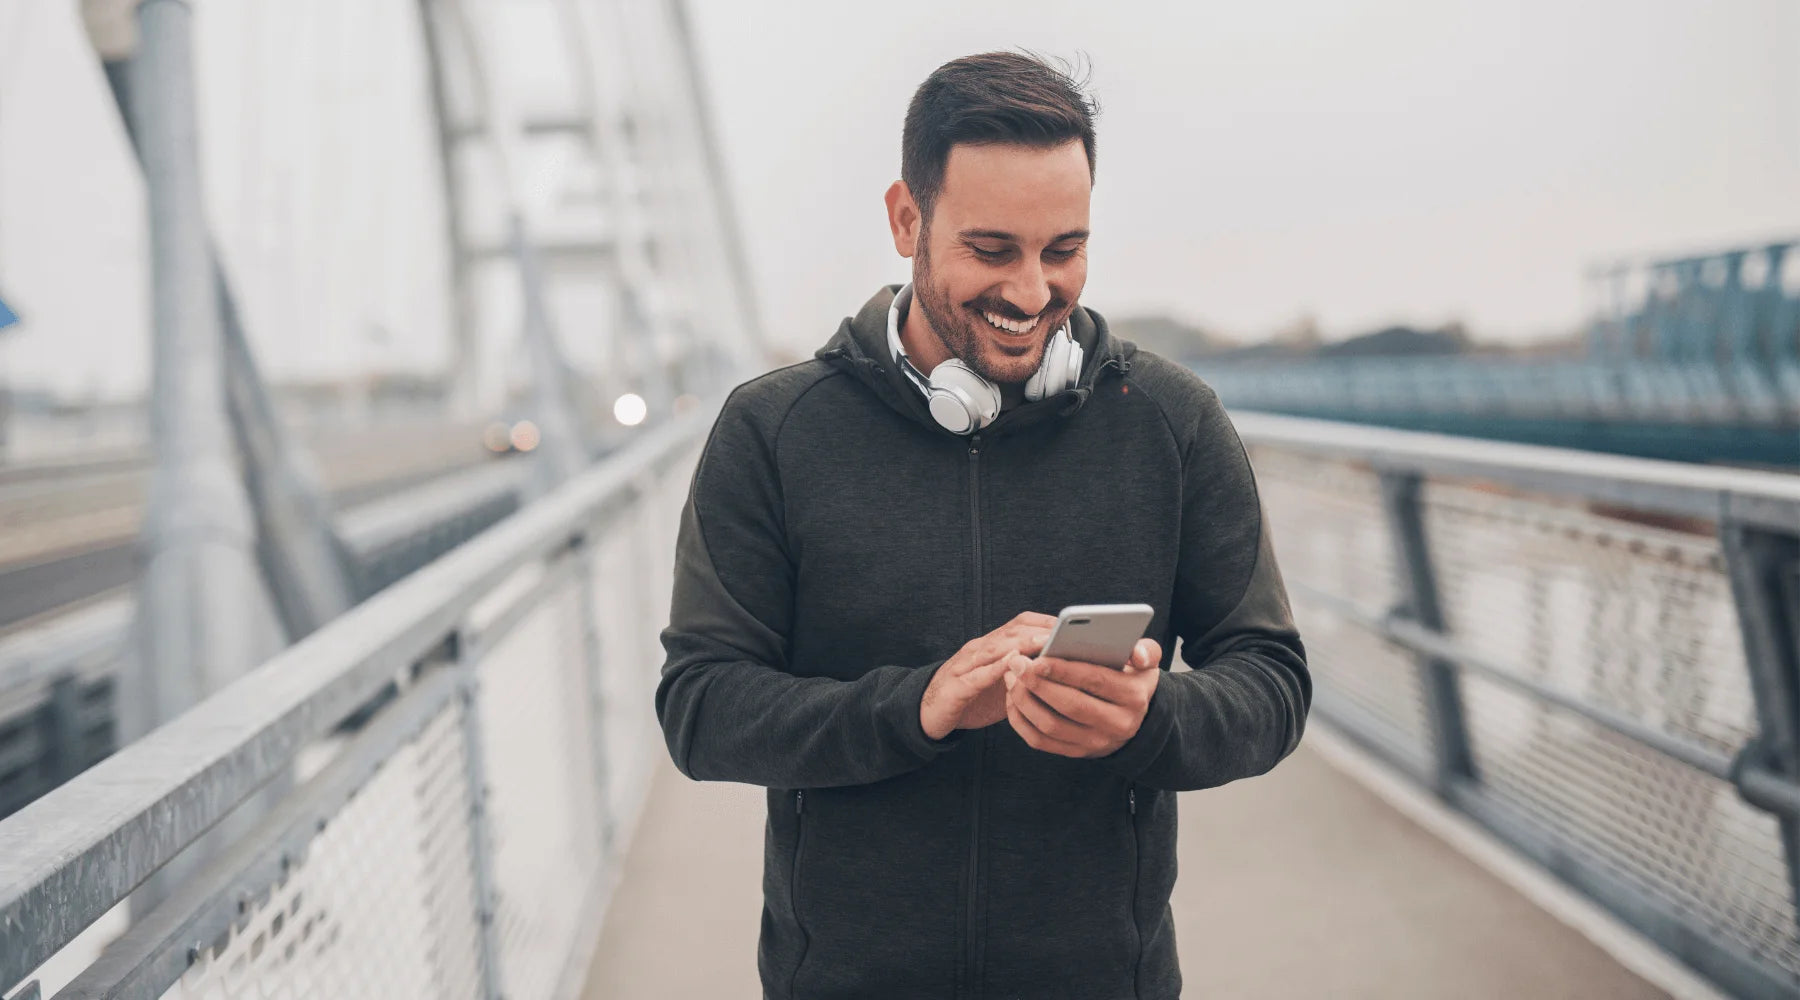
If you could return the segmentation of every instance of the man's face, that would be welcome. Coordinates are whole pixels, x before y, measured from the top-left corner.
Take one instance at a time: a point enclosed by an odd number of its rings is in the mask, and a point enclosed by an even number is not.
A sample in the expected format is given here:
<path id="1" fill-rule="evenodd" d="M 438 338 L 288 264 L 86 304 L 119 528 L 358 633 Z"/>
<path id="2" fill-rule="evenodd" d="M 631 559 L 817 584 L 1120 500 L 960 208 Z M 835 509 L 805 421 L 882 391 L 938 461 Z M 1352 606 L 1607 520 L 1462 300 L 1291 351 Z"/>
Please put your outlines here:
<path id="1" fill-rule="evenodd" d="M 914 263 L 914 299 L 949 352 L 969 364 L 980 375 L 996 383 L 1023 383 L 1039 366 L 1047 340 L 1074 310 L 1086 280 L 1091 180 L 1084 147 L 1078 139 L 1049 150 L 1017 145 L 953 146 L 935 206 L 920 235 Z"/>

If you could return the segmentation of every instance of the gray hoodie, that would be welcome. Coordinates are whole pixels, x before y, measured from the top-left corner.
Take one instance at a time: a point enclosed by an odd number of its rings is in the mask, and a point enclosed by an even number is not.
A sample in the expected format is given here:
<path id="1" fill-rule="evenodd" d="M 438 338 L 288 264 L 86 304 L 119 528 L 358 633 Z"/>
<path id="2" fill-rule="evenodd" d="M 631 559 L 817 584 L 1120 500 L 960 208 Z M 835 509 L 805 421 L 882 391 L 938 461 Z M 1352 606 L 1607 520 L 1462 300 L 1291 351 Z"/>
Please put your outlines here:
<path id="1" fill-rule="evenodd" d="M 1193 373 L 1111 336 L 1098 313 L 1077 308 L 1071 330 L 1087 355 L 1077 387 L 1009 410 L 973 438 L 941 430 L 886 352 L 886 312 L 897 288 L 883 288 L 810 360 L 757 377 L 731 393 L 704 449 L 680 523 L 672 613 L 656 707 L 675 764 L 692 779 L 749 782 L 769 789 L 759 967 L 766 998 L 1177 998 L 1182 991 L 1169 900 L 1176 875 L 1176 793 L 1267 772 L 1299 743 L 1312 688 L 1243 447 L 1213 392 Z M 1053 614 L 1067 604 L 1147 602 L 1157 611 L 1147 633 L 1164 647 L 1163 673 L 1137 736 L 1104 759 L 1071 759 L 1030 749 L 1005 722 L 933 741 L 920 727 L 919 703 L 934 670 L 964 644 L 1027 610 Z M 1188 670 L 1173 670 L 1177 641 Z"/>

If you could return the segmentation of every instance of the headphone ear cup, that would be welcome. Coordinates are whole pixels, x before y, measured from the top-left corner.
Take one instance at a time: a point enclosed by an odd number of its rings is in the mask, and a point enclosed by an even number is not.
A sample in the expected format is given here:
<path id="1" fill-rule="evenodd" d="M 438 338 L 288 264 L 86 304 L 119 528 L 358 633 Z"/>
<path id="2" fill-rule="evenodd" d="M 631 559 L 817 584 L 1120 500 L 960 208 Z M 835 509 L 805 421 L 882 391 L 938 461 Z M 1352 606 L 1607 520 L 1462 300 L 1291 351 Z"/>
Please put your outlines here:
<path id="1" fill-rule="evenodd" d="M 1063 388 L 1067 389 L 1076 387 L 1079 382 L 1085 356 L 1085 351 L 1081 344 L 1073 340 L 1072 336 L 1065 327 L 1064 338 L 1068 346 L 1066 358 L 1066 367 L 1063 374 Z"/>
<path id="2" fill-rule="evenodd" d="M 1044 354 L 1038 367 L 1027 380 L 1024 387 L 1024 396 L 1029 401 L 1040 401 L 1045 395 L 1046 374 L 1053 368 L 1053 360 L 1057 352 L 1058 342 L 1054 336 L 1045 346 Z"/>
<path id="3" fill-rule="evenodd" d="M 972 370 L 961 359 L 951 358 L 935 366 L 931 374 L 928 407 L 935 421 L 953 433 L 967 434 L 980 429 L 996 419 L 1001 407 L 1001 398 L 998 388 Z"/>
<path id="4" fill-rule="evenodd" d="M 1084 352 L 1080 344 L 1075 342 L 1065 326 L 1057 331 L 1046 344 L 1044 355 L 1038 368 L 1026 382 L 1024 393 L 1028 400 L 1037 401 L 1074 386 L 1078 381 Z"/>

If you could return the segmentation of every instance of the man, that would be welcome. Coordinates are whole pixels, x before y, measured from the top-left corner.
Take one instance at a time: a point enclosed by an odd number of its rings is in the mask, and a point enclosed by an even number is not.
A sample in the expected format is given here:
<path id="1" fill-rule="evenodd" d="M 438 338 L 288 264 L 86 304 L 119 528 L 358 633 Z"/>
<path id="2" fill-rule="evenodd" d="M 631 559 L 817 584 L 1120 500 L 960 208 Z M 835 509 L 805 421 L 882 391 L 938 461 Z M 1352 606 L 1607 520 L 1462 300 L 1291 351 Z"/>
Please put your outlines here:
<path id="1" fill-rule="evenodd" d="M 885 197 L 896 250 L 914 261 L 911 286 L 879 290 L 811 360 L 754 379 L 731 394 L 705 448 L 680 525 L 675 591 L 657 708 L 675 764 L 692 779 L 749 782 L 769 788 L 759 969 L 766 998 L 1177 998 L 1181 987 L 1169 901 L 1176 873 L 1176 793 L 1267 772 L 1299 742 L 1312 691 L 1244 451 L 1213 393 L 1191 373 L 1111 336 L 1100 315 L 1077 305 L 1085 281 L 1094 149 L 1093 106 L 1069 77 L 1028 56 L 998 52 L 948 62 L 919 87 L 904 123 L 902 176 Z M 1156 613 L 1126 670 L 1037 657 L 1057 611 L 1068 604 L 1149 603 Z M 1191 671 L 1170 671 L 1175 639 Z"/>

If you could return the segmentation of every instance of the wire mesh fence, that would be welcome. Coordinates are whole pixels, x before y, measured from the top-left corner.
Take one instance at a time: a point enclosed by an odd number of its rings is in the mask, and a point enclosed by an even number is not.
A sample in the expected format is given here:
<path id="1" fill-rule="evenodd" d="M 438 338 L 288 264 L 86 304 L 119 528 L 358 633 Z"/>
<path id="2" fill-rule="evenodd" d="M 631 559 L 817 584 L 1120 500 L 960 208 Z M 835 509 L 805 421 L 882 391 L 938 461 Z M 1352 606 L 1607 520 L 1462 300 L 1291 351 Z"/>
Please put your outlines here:
<path id="1" fill-rule="evenodd" d="M 581 637 L 581 593 L 565 572 L 516 626 L 479 660 L 477 672 L 493 856 L 495 933 L 502 990 L 509 997 L 547 997 L 553 993 L 565 959 L 575 948 L 585 894 L 594 888 L 602 863 L 600 782 L 595 771 L 595 728 L 584 693 L 592 680 Z M 653 660 L 634 662 L 638 670 L 654 670 Z"/>
<path id="2" fill-rule="evenodd" d="M 1320 462 L 1309 455 L 1256 446 L 1251 452 L 1266 516 L 1273 527 L 1278 562 L 1287 581 L 1315 672 L 1339 702 L 1339 713 L 1357 718 L 1359 730 L 1390 754 L 1423 769 L 1433 757 L 1431 728 L 1413 655 L 1358 624 L 1319 597 L 1328 596 L 1371 617 L 1383 614 L 1401 598 L 1392 544 L 1382 526 L 1383 511 L 1378 478 L 1373 470 L 1339 462 Z"/>
<path id="3" fill-rule="evenodd" d="M 461 701 L 452 701 L 414 738 L 401 746 L 368 783 L 329 821 L 286 875 L 215 940 L 199 947 L 192 967 L 162 996 L 184 1000 L 232 1000 L 236 998 L 376 998 L 430 996 L 448 999 L 480 997 L 480 929 L 468 817 L 471 805 Z"/>
<path id="4" fill-rule="evenodd" d="M 1647 473 L 1636 504 L 1583 496 L 1577 478 L 1497 462 L 1477 472 L 1478 458 L 1448 462 L 1421 448 L 1410 455 L 1381 448 L 1423 439 L 1394 431 L 1358 450 L 1306 445 L 1296 435 L 1308 422 L 1253 416 L 1242 421 L 1278 554 L 1313 665 L 1321 716 L 1420 779 L 1732 991 L 1748 996 L 1800 995 L 1791 819 L 1747 800 L 1738 783 L 1743 769 L 1781 766 L 1761 751 L 1768 734 L 1758 705 L 1757 674 L 1792 673 L 1780 649 L 1760 660 L 1747 652 L 1748 600 L 1734 589 L 1722 530 L 1728 494 L 1679 496 Z M 1791 631 L 1796 612 L 1778 577 L 1795 572 L 1800 516 L 1788 531 L 1759 529 L 1776 544 L 1775 572 L 1751 577 Z M 1431 669 L 1446 661 L 1457 676 L 1451 703 L 1436 708 L 1425 694 Z M 1407 567 L 1397 525 L 1416 525 L 1426 541 L 1423 566 Z M 1788 497 L 1797 485 L 1771 477 L 1753 480 Z M 1411 478 L 1418 489 L 1383 491 L 1382 483 Z M 1467 748 L 1465 763 L 1450 754 L 1446 738 Z M 1760 706 L 1779 721 L 1793 706 Z M 1424 624 L 1433 643 L 1408 642 Z M 1429 595 L 1429 616 L 1411 595 Z M 1614 482 L 1609 495 L 1633 492 Z"/>
<path id="5" fill-rule="evenodd" d="M 196 998 L 525 998 L 577 994 L 655 752 L 652 699 L 678 507 L 690 479 L 705 421 L 698 416 L 662 430 L 360 607 L 254 675 L 15 816 L 0 834 L 68 827 L 58 809 L 94 828 L 91 846 L 41 845 L 0 877 L 0 997 L 35 980 L 43 995 Z M 203 833 L 275 772 L 293 767 L 301 777 L 262 819 L 197 867 L 196 875 L 108 942 L 75 941 L 44 918 L 65 905 L 100 915 L 181 846 Z M 41 875 L 14 878 L 41 853 Z M 169 745 L 193 755 L 192 766 L 170 759 Z M 244 726 L 245 705 L 269 722 Z M 129 793 L 136 805 L 106 801 Z"/>

